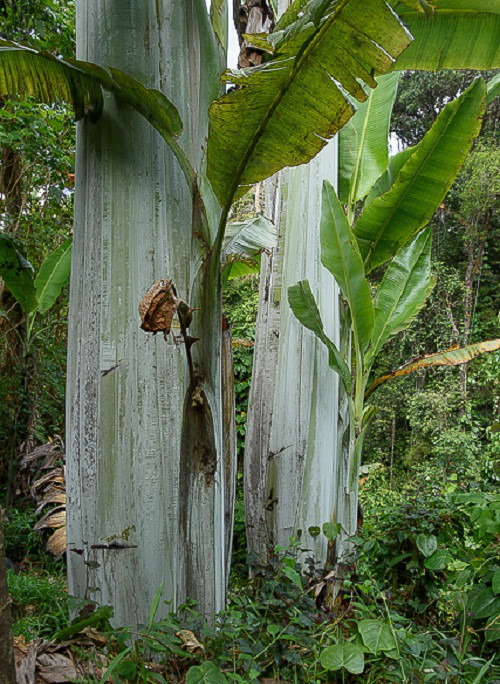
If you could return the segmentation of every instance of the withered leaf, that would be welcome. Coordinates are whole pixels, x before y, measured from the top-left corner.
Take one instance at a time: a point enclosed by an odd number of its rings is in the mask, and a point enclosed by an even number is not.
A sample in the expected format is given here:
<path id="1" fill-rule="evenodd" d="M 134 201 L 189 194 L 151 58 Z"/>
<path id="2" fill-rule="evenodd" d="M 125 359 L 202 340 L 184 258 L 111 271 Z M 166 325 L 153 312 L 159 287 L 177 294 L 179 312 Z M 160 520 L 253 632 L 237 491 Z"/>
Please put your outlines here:
<path id="1" fill-rule="evenodd" d="M 141 328 L 147 332 L 152 332 L 154 333 L 162 331 L 166 335 L 169 333 L 173 317 L 176 311 L 178 303 L 176 290 L 172 281 L 166 278 L 157 281 L 151 286 L 146 294 L 142 299 L 139 305 L 139 313 L 142 321 Z"/>

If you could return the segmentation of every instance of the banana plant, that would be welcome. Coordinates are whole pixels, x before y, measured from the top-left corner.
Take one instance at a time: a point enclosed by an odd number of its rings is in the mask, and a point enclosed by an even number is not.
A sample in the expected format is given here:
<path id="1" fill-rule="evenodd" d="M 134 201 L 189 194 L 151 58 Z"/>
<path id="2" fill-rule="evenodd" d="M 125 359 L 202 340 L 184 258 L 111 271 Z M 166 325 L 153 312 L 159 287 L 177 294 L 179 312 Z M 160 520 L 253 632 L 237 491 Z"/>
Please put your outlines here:
<path id="1" fill-rule="evenodd" d="M 21 248 L 12 237 L 6 234 L 0 234 L 0 276 L 3 280 L 7 288 L 19 304 L 24 314 L 25 331 L 22 338 L 25 355 L 29 353 L 33 340 L 47 329 L 45 327 L 33 334 L 33 327 L 37 317 L 43 316 L 54 306 L 62 290 L 69 282 L 70 273 L 72 238 L 68 239 L 46 257 L 36 275 L 32 266 L 23 254 Z"/>
<path id="2" fill-rule="evenodd" d="M 71 293 L 68 368 L 68 443 L 69 531 L 77 554 L 69 554 L 70 589 L 82 595 L 90 587 L 99 592 L 98 600 L 119 604 L 115 616 L 129 625 L 141 620 L 161 581 L 169 599 L 182 600 L 187 595 L 199 600 L 200 611 L 210 614 L 222 606 L 224 590 L 224 493 L 221 387 L 220 263 L 231 204 L 252 184 L 287 166 L 301 165 L 313 158 L 356 111 L 352 102 L 368 99 L 362 84 L 375 88 L 376 77 L 396 68 L 434 68 L 443 55 L 442 42 L 446 36 L 446 68 L 464 56 L 454 48 L 464 41 L 471 48 L 472 25 L 493 31 L 498 25 L 498 15 L 478 0 L 440 0 L 430 21 L 420 22 L 421 8 L 417 3 L 395 3 L 392 9 L 382 0 L 296 0 L 278 21 L 275 32 L 260 44 L 268 57 L 259 67 L 223 73 L 222 81 L 238 87 L 221 96 L 218 82 L 223 57 L 225 2 L 213 1 L 210 18 L 204 0 L 187 0 L 183 3 L 125 1 L 117 10 L 110 2 L 77 1 L 77 50 L 82 59 L 62 59 L 0 40 L 0 95 L 30 95 L 50 104 L 61 100 L 74 106 L 76 120 L 82 120 L 77 145 L 75 248 Z M 193 369 L 187 382 L 176 345 L 159 348 L 138 338 L 137 307 L 140 295 L 168 269 L 175 287 L 197 312 L 192 323 Z M 132 533 L 136 546 L 131 563 L 137 571 L 146 564 L 151 568 L 146 582 L 134 576 L 119 553 L 97 558 L 91 542 Z M 490 68 L 500 63 L 497 53 L 468 49 L 469 67 Z M 413 38 L 393 8 L 402 8 L 419 48 L 398 66 Z M 146 122 L 154 127 L 171 151 L 164 151 Z M 433 21 L 440 21 L 438 34 L 427 40 Z M 150 563 L 153 545 L 160 550 Z"/>
<path id="3" fill-rule="evenodd" d="M 377 408 L 371 401 L 372 394 L 382 383 L 426 367 L 464 364 L 482 353 L 500 349 L 500 339 L 447 350 L 417 359 L 388 374 L 370 381 L 374 363 L 391 337 L 407 328 L 424 305 L 434 285 L 431 269 L 431 228 L 425 226 L 441 202 L 460 168 L 474 138 L 479 131 L 486 101 L 486 84 L 479 78 L 458 98 L 445 107 L 432 127 L 417 146 L 396 156 L 371 188 L 359 179 L 375 178 L 371 155 L 361 156 L 368 136 L 361 136 L 360 156 L 347 167 L 354 170 L 341 186 L 347 201 L 345 211 L 331 184 L 325 182 L 323 186 L 321 225 L 321 261 L 337 281 L 350 314 L 353 350 L 351 369 L 345 356 L 325 333 L 321 315 L 308 280 L 291 285 L 288 291 L 289 304 L 297 319 L 316 335 L 328 349 L 330 366 L 339 376 L 348 400 L 349 418 L 349 433 L 346 476 L 341 482 L 343 491 L 337 493 L 339 499 L 349 498 L 351 515 L 343 518 L 341 510 L 333 520 L 342 526 L 336 561 L 345 564 L 352 549 L 348 539 L 356 532 L 357 496 L 359 473 L 364 437 Z M 389 262 L 378 288 L 368 277 L 373 268 Z M 356 122 L 356 131 L 370 126 L 366 110 Z M 366 196 L 363 210 L 356 219 L 354 204 Z M 348 153 L 350 132 L 343 140 L 344 154 Z"/>

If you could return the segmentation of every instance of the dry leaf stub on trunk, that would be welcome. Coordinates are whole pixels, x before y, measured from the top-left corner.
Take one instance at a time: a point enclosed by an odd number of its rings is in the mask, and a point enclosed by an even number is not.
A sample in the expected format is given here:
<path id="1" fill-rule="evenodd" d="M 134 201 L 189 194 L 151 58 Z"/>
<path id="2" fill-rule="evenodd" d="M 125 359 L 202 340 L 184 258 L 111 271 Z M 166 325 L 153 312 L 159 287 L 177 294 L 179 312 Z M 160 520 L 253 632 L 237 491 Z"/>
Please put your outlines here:
<path id="1" fill-rule="evenodd" d="M 156 333 L 163 332 L 165 337 L 169 334 L 173 317 L 177 309 L 178 303 L 176 290 L 172 280 L 164 278 L 154 282 L 139 304 L 139 312 L 142 322 L 141 327 L 144 331 Z"/>

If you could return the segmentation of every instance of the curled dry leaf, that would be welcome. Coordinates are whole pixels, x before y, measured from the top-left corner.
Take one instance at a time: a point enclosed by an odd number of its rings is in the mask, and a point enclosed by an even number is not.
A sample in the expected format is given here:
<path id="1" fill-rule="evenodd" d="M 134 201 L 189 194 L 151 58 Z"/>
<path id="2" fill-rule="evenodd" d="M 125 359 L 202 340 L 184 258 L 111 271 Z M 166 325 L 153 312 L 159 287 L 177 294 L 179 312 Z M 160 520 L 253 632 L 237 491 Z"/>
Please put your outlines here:
<path id="1" fill-rule="evenodd" d="M 157 281 L 151 286 L 146 294 L 142 299 L 139 305 L 139 313 L 142 321 L 141 328 L 147 332 L 163 332 L 165 336 L 169 333 L 173 317 L 177 309 L 178 303 L 177 294 L 172 280 L 166 278 Z"/>
<path id="2" fill-rule="evenodd" d="M 205 647 L 199 642 L 191 631 L 187 630 L 182 630 L 178 632 L 177 631 L 176 636 L 180 638 L 183 643 L 183 647 L 191 653 L 201 653 L 205 651 Z"/>

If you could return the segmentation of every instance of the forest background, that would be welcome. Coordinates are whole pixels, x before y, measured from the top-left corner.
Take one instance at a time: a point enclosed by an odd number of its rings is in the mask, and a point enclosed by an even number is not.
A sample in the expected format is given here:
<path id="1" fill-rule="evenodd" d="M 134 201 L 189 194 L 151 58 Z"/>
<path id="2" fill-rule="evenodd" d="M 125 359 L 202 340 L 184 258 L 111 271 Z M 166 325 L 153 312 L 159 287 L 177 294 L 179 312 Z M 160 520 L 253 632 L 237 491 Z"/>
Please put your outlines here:
<path id="1" fill-rule="evenodd" d="M 417 642 L 422 632 L 433 635 L 429 643 L 431 682 L 460 671 L 463 681 L 474 681 L 487 662 L 482 681 L 495 681 L 493 637 L 485 638 L 484 628 L 498 612 L 498 605 L 479 605 L 467 624 L 473 634 L 467 641 L 461 611 L 470 613 L 473 578 L 459 574 L 473 567 L 480 574 L 498 551 L 498 504 L 491 500 L 500 480 L 499 370 L 497 355 L 485 355 L 464 368 L 428 370 L 386 385 L 380 390 L 378 412 L 365 443 L 361 498 L 364 519 L 360 535 L 360 564 L 357 581 L 367 604 L 378 605 L 367 577 L 376 578 L 379 587 L 392 587 L 395 595 L 384 595 Z M 63 560 L 53 561 L 44 549 L 48 532 L 31 530 L 39 518 L 28 490 L 33 481 L 19 476 L 19 465 L 39 444 L 60 443 L 64 430 L 65 375 L 68 287 L 49 311 L 36 317 L 28 341 L 17 333 L 23 315 L 6 288 L 0 291 L 0 476 L 9 511 L 6 527 L 6 553 L 13 565 L 8 577 L 14 602 L 15 634 L 27 638 L 50 636 L 66 625 Z M 393 339 L 375 371 L 380 375 L 423 353 L 498 337 L 498 316 L 500 152 L 498 142 L 500 106 L 497 100 L 489 105 L 483 128 L 462 171 L 432 221 L 434 234 L 432 265 L 438 280 L 428 303 L 408 330 Z M 75 133 L 71 112 L 64 107 L 49 108 L 29 100 L 3 101 L 0 108 L 0 228 L 18 239 L 36 272 L 46 256 L 72 235 Z M 403 73 L 391 122 L 392 144 L 399 149 L 418 143 L 445 104 L 465 90 L 477 74 L 470 72 Z M 258 273 L 227 281 L 224 293 L 225 314 L 233 330 L 238 454 L 242 466 L 258 297 Z M 0 2 L 0 35 L 65 56 L 74 55 L 74 19 L 72 3 L 30 1 Z M 237 502 L 232 581 L 236 591 L 244 584 L 246 560 L 242 495 Z M 237 671 L 289 675 L 300 666 L 283 652 L 270 663 L 250 649 L 250 662 L 239 665 Z M 234 217 L 240 221 L 255 215 L 258 200 L 252 192 L 239 201 Z M 430 538 L 436 539 L 445 553 L 441 567 L 425 566 Z M 274 582 L 288 565 L 278 560 L 269 575 Z M 463 490 L 477 498 L 457 500 L 455 492 Z M 263 603 L 262 582 L 252 600 Z M 291 593 L 297 588 L 287 572 Z M 479 534 L 478 518 L 485 521 Z"/>

